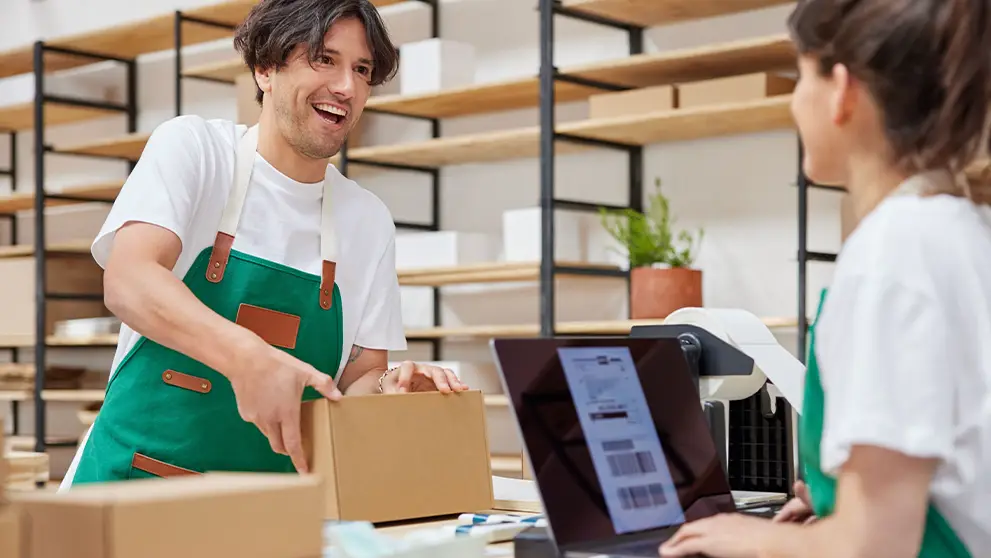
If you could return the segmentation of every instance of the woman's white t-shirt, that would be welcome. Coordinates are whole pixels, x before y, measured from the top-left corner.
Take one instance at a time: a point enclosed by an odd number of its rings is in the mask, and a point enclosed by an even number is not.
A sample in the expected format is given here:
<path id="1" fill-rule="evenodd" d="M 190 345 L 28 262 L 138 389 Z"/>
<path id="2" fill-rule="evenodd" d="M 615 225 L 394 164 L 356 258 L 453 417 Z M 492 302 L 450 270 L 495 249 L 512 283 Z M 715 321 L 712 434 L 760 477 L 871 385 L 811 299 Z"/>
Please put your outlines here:
<path id="1" fill-rule="evenodd" d="M 159 125 L 152 134 L 141 157 L 123 187 L 92 247 L 92 255 L 105 268 L 115 233 L 126 222 L 137 221 L 155 224 L 176 233 L 182 244 L 182 252 L 172 272 L 181 280 L 202 250 L 213 245 L 232 181 L 237 143 L 248 127 L 223 120 L 207 120 L 197 116 L 179 116 Z M 391 351 L 406 350 L 395 258 L 395 224 L 387 207 L 373 194 L 330 167 L 334 226 L 339 244 L 336 278 L 343 306 L 343 350 L 340 372 L 353 345 Z M 323 183 L 307 184 L 289 179 L 256 153 L 252 175 L 232 249 L 318 275 L 321 271 L 320 232 Z M 115 369 L 140 336 L 123 323 L 111 371 Z M 63 482 L 63 488 L 69 486 L 85 442 L 85 438 Z"/>
<path id="2" fill-rule="evenodd" d="M 963 198 L 946 195 L 929 196 L 897 195 L 887 198 L 859 224 L 842 249 L 816 331 L 816 351 L 825 397 L 824 431 L 821 443 L 821 463 L 826 472 L 836 475 L 855 445 L 878 446 L 921 458 L 938 458 L 941 463 L 929 489 L 933 503 L 974 556 L 991 556 L 991 223 L 988 211 Z"/>

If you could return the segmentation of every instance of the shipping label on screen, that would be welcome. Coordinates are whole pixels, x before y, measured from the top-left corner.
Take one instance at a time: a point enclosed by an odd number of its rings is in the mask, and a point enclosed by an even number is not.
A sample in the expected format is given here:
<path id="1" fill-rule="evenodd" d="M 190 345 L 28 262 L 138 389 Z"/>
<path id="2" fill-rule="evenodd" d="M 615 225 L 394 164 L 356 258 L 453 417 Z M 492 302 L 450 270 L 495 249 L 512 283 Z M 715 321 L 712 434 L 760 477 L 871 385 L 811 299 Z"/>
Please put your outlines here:
<path id="1" fill-rule="evenodd" d="M 557 349 L 616 534 L 684 523 L 684 516 L 630 351 L 625 347 L 567 347 Z"/>

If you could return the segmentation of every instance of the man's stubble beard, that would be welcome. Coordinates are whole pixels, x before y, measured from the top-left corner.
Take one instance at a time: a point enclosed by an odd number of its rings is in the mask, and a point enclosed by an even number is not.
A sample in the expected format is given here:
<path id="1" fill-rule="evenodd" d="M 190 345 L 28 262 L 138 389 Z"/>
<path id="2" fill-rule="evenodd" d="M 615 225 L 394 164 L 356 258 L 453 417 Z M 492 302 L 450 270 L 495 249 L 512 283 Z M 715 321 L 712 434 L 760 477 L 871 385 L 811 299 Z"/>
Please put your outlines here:
<path id="1" fill-rule="evenodd" d="M 306 119 L 300 119 L 298 114 L 286 111 L 284 103 L 280 103 L 275 106 L 277 118 L 286 125 L 286 140 L 295 151 L 307 157 L 315 159 L 327 159 L 337 154 L 340 150 L 350 131 L 340 140 L 334 142 L 330 145 L 311 140 L 311 136 L 306 132 Z"/>

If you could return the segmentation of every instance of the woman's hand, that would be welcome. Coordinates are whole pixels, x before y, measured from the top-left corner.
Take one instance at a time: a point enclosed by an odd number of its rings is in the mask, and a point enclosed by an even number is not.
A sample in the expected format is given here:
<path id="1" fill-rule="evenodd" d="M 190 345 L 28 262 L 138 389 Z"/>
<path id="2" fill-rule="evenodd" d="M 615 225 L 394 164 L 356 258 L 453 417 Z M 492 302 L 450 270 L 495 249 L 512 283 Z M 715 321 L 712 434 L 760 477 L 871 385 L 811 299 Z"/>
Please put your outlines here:
<path id="1" fill-rule="evenodd" d="M 737 513 L 733 514 L 722 514 L 683 525 L 674 535 L 660 547 L 660 557 L 675 557 L 703 555 L 715 558 L 759 558 L 767 544 L 767 538 L 773 535 L 775 524 L 765 519 Z"/>
<path id="2" fill-rule="evenodd" d="M 774 518 L 773 521 L 779 523 L 813 523 L 817 518 L 813 511 L 808 487 L 803 481 L 797 481 L 794 486 L 794 489 L 796 497 L 787 503 Z"/>
<path id="3" fill-rule="evenodd" d="M 415 363 L 411 361 L 404 361 L 399 367 L 387 372 L 382 382 L 382 393 L 399 393 L 433 391 L 439 391 L 443 393 L 450 393 L 468 390 L 468 386 L 461 382 L 452 370 L 432 365 Z"/>

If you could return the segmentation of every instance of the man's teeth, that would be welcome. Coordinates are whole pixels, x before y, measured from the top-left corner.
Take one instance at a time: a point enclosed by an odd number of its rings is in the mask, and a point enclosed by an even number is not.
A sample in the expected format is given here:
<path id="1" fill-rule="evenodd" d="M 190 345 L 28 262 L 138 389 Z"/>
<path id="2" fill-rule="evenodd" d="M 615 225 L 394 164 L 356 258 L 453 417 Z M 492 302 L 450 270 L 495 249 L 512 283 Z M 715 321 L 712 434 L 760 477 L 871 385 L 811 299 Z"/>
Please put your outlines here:
<path id="1" fill-rule="evenodd" d="M 328 104 L 315 104 L 314 107 L 319 110 L 343 117 L 347 115 L 346 111 L 336 106 Z"/>

